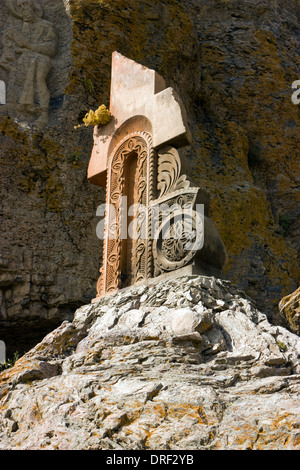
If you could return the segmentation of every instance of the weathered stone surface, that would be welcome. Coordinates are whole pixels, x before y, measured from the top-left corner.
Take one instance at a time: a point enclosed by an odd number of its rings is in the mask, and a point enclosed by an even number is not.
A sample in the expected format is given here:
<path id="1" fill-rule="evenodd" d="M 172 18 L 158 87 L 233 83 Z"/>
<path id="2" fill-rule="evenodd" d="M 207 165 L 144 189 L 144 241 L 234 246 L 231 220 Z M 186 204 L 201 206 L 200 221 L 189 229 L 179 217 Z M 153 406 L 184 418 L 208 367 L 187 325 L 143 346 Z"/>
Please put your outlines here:
<path id="1" fill-rule="evenodd" d="M 6 86 L 4 81 L 0 80 L 0 105 L 5 104 L 6 102 Z"/>
<path id="2" fill-rule="evenodd" d="M 94 145 L 88 170 L 88 178 L 92 183 L 106 188 L 106 198 L 102 264 L 97 289 L 97 298 L 125 287 L 148 282 L 159 275 L 173 278 L 181 267 L 198 268 L 198 274 L 219 274 L 226 261 L 226 251 L 217 229 L 209 218 L 209 195 L 194 184 L 188 174 L 182 173 L 183 162 L 178 149 L 190 143 L 190 135 L 184 106 L 172 88 L 166 88 L 164 81 L 156 72 L 125 57 L 115 51 L 112 55 L 112 71 L 109 119 L 100 126 L 94 120 Z"/>
<path id="3" fill-rule="evenodd" d="M 6 112 L 32 123 L 37 129 L 42 129 L 47 125 L 50 100 L 50 94 L 47 84 L 47 78 L 51 69 L 52 59 L 56 54 L 58 39 L 53 23 L 44 18 L 43 4 L 36 0 L 7 0 L 2 7 L 5 19 L 5 25 L 2 39 L 3 47 L 2 54 L 0 58 L 0 74 L 6 82 L 6 98 L 5 105 L 0 108 L 0 112 Z"/>
<path id="4" fill-rule="evenodd" d="M 279 309 L 280 315 L 284 317 L 291 330 L 292 331 L 299 335 L 300 333 L 300 286 L 296 291 L 282 299 L 279 304 Z"/>
<path id="5" fill-rule="evenodd" d="M 0 191 L 1 209 L 0 272 L 0 338 L 5 341 L 9 359 L 17 351 L 22 354 L 41 340 L 43 336 L 61 323 L 62 319 L 72 319 L 74 310 L 79 306 L 90 301 L 94 291 L 90 275 L 93 270 L 96 283 L 98 263 L 94 258 L 99 249 L 99 241 L 95 235 L 95 228 L 98 221 L 96 209 L 101 200 L 101 193 L 96 198 L 92 187 L 85 182 L 87 165 L 90 151 L 88 136 L 77 136 L 74 131 L 74 116 L 71 107 L 72 98 L 64 93 L 72 65 L 70 46 L 72 39 L 72 22 L 65 8 L 67 2 L 58 0 L 43 2 L 43 21 L 54 24 L 57 35 L 57 47 L 55 56 L 51 60 L 51 68 L 47 77 L 47 87 L 50 93 L 50 100 L 48 112 L 48 126 L 41 131 L 34 128 L 30 116 L 17 116 L 0 107 Z M 5 1 L 0 3 L 0 57 L 5 44 L 3 33 L 11 27 L 22 28 L 22 21 L 11 13 Z M 7 72 L 0 67 L 0 79 L 8 82 Z"/>
<path id="6" fill-rule="evenodd" d="M 245 449 L 300 449 L 299 421 L 300 359 L 300 340 L 298 336 L 279 326 L 272 326 L 265 315 L 258 310 L 249 299 L 228 282 L 201 276 L 191 276 L 176 280 L 121 291 L 77 310 L 73 322 L 65 322 L 17 362 L 13 368 L 2 373 L 0 377 L 0 449 L 210 449 L 214 450 Z"/>

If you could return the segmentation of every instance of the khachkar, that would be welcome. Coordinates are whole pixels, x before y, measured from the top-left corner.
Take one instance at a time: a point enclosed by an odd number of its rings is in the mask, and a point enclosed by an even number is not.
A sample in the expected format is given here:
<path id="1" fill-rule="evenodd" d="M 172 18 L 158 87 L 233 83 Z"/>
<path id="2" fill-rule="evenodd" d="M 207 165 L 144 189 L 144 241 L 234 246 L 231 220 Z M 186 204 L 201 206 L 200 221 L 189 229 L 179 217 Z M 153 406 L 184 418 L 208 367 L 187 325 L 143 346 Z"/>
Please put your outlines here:
<path id="1" fill-rule="evenodd" d="M 88 171 L 88 179 L 92 183 L 106 188 L 106 206 L 104 236 L 103 261 L 97 288 L 97 298 L 130 285 L 152 282 L 152 278 L 192 274 L 219 274 L 226 259 L 225 251 L 217 229 L 208 217 L 209 198 L 206 191 L 196 186 L 185 172 L 186 163 L 179 154 L 179 149 L 191 144 L 191 136 L 187 123 L 185 110 L 179 98 L 173 89 L 166 86 L 164 79 L 155 72 L 115 52 L 112 57 L 112 72 L 110 105 L 111 121 L 103 127 L 94 127 L 94 145 Z"/>

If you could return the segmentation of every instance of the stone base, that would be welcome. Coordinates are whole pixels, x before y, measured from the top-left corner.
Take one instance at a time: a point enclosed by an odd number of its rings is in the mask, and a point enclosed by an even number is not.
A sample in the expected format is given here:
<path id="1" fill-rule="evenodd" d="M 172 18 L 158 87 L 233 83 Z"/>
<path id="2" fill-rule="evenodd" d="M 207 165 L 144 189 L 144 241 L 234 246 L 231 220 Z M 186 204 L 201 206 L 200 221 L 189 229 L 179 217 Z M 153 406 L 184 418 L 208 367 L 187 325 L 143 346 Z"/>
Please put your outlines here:
<path id="1" fill-rule="evenodd" d="M 72 322 L 65 321 L 9 369 L 0 373 L 0 450 L 106 450 L 157 453 L 166 449 L 166 441 L 170 451 L 247 450 L 299 450 L 300 338 L 284 328 L 270 324 L 265 314 L 261 312 L 232 284 L 213 277 L 192 275 L 130 290 L 110 296 L 93 305 L 88 304 L 77 309 Z"/>
<path id="2" fill-rule="evenodd" d="M 173 271 L 164 273 L 160 275 L 153 278 L 148 279 L 120 289 L 115 290 L 104 295 L 100 297 L 97 297 L 91 301 L 93 303 L 98 302 L 105 297 L 115 294 L 117 292 L 125 292 L 139 286 L 146 285 L 154 285 L 158 283 L 158 282 L 172 280 L 183 277 L 188 276 L 196 276 L 200 275 L 207 276 L 224 279 L 224 274 L 219 270 L 203 262 L 194 261 L 183 267 Z"/>

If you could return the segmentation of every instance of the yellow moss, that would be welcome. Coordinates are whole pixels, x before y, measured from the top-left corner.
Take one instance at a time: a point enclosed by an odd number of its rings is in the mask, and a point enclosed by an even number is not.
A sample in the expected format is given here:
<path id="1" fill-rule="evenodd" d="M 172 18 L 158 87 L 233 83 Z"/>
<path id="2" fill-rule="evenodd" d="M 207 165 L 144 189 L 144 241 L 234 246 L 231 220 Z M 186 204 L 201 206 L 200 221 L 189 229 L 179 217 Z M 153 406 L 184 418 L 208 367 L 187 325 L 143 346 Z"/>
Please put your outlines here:
<path id="1" fill-rule="evenodd" d="M 105 105 L 100 105 L 96 111 L 91 110 L 87 113 L 83 119 L 85 126 L 101 126 L 105 125 L 109 123 L 111 119 L 111 115 L 109 110 L 107 109 Z M 78 125 L 80 126 L 75 126 L 75 129 L 82 126 Z"/>

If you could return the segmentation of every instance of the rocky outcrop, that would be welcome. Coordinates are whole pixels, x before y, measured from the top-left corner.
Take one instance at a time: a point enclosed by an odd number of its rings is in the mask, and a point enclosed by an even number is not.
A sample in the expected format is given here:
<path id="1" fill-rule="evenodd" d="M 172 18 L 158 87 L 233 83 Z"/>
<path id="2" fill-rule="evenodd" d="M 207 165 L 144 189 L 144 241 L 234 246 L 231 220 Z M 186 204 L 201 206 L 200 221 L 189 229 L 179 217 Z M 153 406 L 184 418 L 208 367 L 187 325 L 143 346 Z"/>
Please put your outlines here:
<path id="1" fill-rule="evenodd" d="M 228 282 L 211 277 L 191 276 L 151 285 L 129 288 L 78 309 L 72 322 L 65 322 L 19 360 L 13 368 L 2 373 L 0 377 L 0 449 L 187 449 L 264 449 L 300 449 L 299 419 L 300 361 L 300 337 L 279 326 L 272 326 L 265 315 L 258 310 L 249 299 Z"/>
<path id="2" fill-rule="evenodd" d="M 289 327 L 294 333 L 300 335 L 300 286 L 296 291 L 282 299 L 279 304 L 279 310 L 282 317 L 286 320 Z"/>

